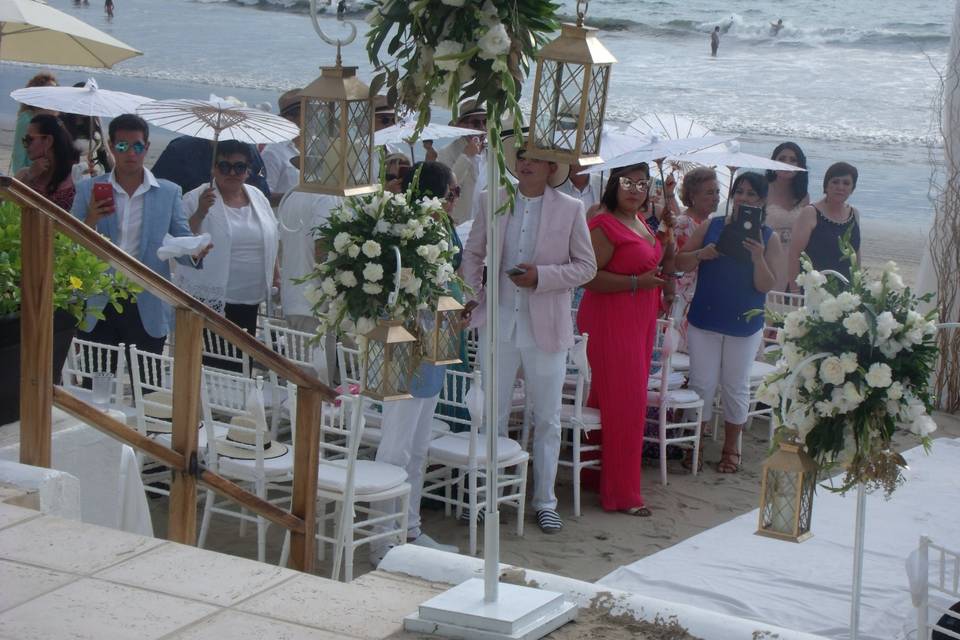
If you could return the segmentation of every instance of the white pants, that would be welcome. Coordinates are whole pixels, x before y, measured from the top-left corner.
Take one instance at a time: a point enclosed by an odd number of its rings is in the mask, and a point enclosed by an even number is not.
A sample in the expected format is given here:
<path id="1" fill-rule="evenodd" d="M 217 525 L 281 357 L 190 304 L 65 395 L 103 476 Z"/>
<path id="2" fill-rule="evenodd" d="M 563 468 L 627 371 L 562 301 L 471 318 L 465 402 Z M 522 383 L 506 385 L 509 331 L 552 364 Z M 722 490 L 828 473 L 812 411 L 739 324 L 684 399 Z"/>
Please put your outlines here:
<path id="1" fill-rule="evenodd" d="M 407 481 L 411 486 L 408 510 L 408 523 L 407 538 L 413 540 L 421 535 L 420 503 L 423 485 L 424 469 L 431 436 L 432 421 L 440 393 L 431 397 L 391 401 L 383 403 L 383 413 L 381 426 L 382 436 L 376 455 L 376 461 L 392 464 L 403 468 L 408 473 Z M 376 503 L 372 507 L 377 510 L 393 512 L 399 511 L 400 499 Z"/>
<path id="2" fill-rule="evenodd" d="M 687 336 L 690 361 L 689 386 L 703 399 L 704 405 L 702 417 L 705 423 L 712 418 L 713 404 L 718 384 L 720 385 L 724 420 L 729 424 L 740 425 L 745 423 L 749 408 L 750 388 L 749 379 L 751 364 L 755 359 L 762 339 L 762 330 L 745 337 L 737 337 L 700 329 L 690 324 Z"/>
<path id="3" fill-rule="evenodd" d="M 556 509 L 557 500 L 554 488 L 561 444 L 561 427 L 560 423 L 561 395 L 566 369 L 566 351 L 551 353 L 532 347 L 519 349 L 511 342 L 500 342 L 496 350 L 497 365 L 498 429 L 501 436 L 506 436 L 514 385 L 519 367 L 523 366 L 526 400 L 533 413 L 534 440 L 533 446 L 534 480 L 534 494 L 532 504 L 534 510 Z M 487 346 L 487 332 L 482 328 L 479 336 L 481 361 Z M 484 375 L 484 388 L 487 389 L 488 376 Z"/>

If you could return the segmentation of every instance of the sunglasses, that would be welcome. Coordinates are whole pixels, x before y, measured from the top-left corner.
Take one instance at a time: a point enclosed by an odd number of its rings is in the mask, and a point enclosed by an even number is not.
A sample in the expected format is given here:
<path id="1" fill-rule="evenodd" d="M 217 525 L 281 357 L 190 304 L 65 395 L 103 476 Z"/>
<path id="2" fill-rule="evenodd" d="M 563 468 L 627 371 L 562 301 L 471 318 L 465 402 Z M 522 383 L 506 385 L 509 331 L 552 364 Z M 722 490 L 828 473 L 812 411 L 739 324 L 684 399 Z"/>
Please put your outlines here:
<path id="1" fill-rule="evenodd" d="M 133 150 L 134 154 L 139 156 L 144 153 L 146 146 L 143 142 L 138 141 L 131 144 L 131 143 L 124 141 L 121 141 L 114 143 L 113 148 L 116 153 L 125 153 L 129 150 Z"/>
<path id="2" fill-rule="evenodd" d="M 239 161 L 231 163 L 224 160 L 216 162 L 216 167 L 219 172 L 224 175 L 229 175 L 231 172 L 239 177 L 243 175 L 249 170 L 249 164 L 243 161 Z"/>
<path id="3" fill-rule="evenodd" d="M 41 134 L 37 136 L 32 136 L 28 134 L 22 137 L 21 141 L 23 146 L 26 148 L 30 146 L 34 140 L 47 136 L 49 134 Z"/>
<path id="4" fill-rule="evenodd" d="M 460 198 L 461 194 L 461 188 L 459 185 L 450 189 L 445 196 L 445 200 L 450 203 L 455 202 Z"/>
<path id="5" fill-rule="evenodd" d="M 626 191 L 631 191 L 639 193 L 642 192 L 646 192 L 649 188 L 649 181 L 643 180 L 634 181 L 627 177 L 619 177 L 619 186 Z"/>
<path id="6" fill-rule="evenodd" d="M 485 130 L 486 128 L 487 122 L 486 118 L 472 118 L 461 121 L 462 126 L 466 128 L 470 128 L 480 130 Z"/>

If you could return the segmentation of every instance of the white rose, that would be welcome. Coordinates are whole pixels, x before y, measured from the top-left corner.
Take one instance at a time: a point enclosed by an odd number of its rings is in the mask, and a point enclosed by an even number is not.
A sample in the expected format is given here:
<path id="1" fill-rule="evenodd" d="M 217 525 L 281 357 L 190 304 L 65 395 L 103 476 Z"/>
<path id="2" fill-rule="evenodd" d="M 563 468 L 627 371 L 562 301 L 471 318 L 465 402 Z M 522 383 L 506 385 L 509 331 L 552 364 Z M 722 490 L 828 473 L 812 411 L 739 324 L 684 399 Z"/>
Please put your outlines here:
<path id="1" fill-rule="evenodd" d="M 857 355 L 853 352 L 846 352 L 840 355 L 840 359 L 843 366 L 843 369 L 846 374 L 852 373 L 856 371 L 858 366 Z"/>
<path id="2" fill-rule="evenodd" d="M 837 296 L 836 299 L 844 313 L 852 311 L 858 307 L 861 303 L 861 298 L 857 295 L 844 291 Z"/>
<path id="3" fill-rule="evenodd" d="M 793 339 L 804 337 L 807 333 L 808 329 L 805 324 L 807 317 L 807 311 L 801 308 L 800 310 L 794 311 L 787 315 L 784 321 L 784 333 L 786 338 Z"/>
<path id="4" fill-rule="evenodd" d="M 835 385 L 840 385 L 844 383 L 845 375 L 843 365 L 839 358 L 835 356 L 831 356 L 824 359 L 819 368 L 820 377 L 825 383 Z"/>
<path id="5" fill-rule="evenodd" d="M 357 279 L 352 271 L 343 271 L 338 274 L 338 278 L 343 285 L 347 287 L 355 287 L 358 283 Z"/>
<path id="6" fill-rule="evenodd" d="M 936 431 L 937 425 L 933 419 L 928 415 L 922 415 L 915 419 L 910 426 L 910 431 L 919 436 L 924 437 Z"/>
<path id="7" fill-rule="evenodd" d="M 903 338 L 910 344 L 919 344 L 923 342 L 925 335 L 924 324 L 912 325 L 905 333 Z"/>
<path id="8" fill-rule="evenodd" d="M 865 381 L 870 387 L 879 388 L 888 388 L 892 383 L 892 371 L 888 364 L 882 363 L 875 363 L 870 366 L 865 377 Z"/>
<path id="9" fill-rule="evenodd" d="M 447 241 L 445 240 L 440 240 L 437 246 L 441 249 L 440 250 L 445 252 L 449 249 L 449 245 Z"/>
<path id="10" fill-rule="evenodd" d="M 382 293 L 382 287 L 380 284 L 376 284 L 368 282 L 365 282 L 362 286 L 362 290 L 366 293 L 372 295 L 376 295 Z"/>
<path id="11" fill-rule="evenodd" d="M 385 234 L 389 234 L 392 229 L 391 223 L 385 220 L 381 219 L 376 224 L 374 229 L 376 233 Z"/>
<path id="12" fill-rule="evenodd" d="M 420 278 L 412 276 L 402 287 L 408 294 L 416 296 L 419 292 L 422 282 Z"/>
<path id="13" fill-rule="evenodd" d="M 362 250 L 365 256 L 372 258 L 378 257 L 381 253 L 381 248 L 380 244 L 372 240 L 368 240 L 362 244 Z"/>
<path id="14" fill-rule="evenodd" d="M 879 349 L 884 356 L 891 359 L 895 357 L 905 346 L 897 340 L 891 339 L 880 344 Z"/>
<path id="15" fill-rule="evenodd" d="M 445 285 L 453 275 L 454 271 L 453 267 L 449 263 L 445 263 L 438 267 L 436 278 L 437 285 Z"/>
<path id="16" fill-rule="evenodd" d="M 334 242 L 333 244 L 335 251 L 342 253 L 346 248 L 352 242 L 352 238 L 349 234 L 345 232 L 341 232 L 334 238 Z"/>
<path id="17" fill-rule="evenodd" d="M 459 58 L 443 59 L 449 56 L 459 56 L 463 51 L 463 44 L 450 40 L 443 40 L 436 47 L 434 60 L 437 67 L 443 70 L 450 71 L 454 71 L 459 67 L 460 63 Z"/>
<path id="18" fill-rule="evenodd" d="M 510 39 L 503 24 L 498 22 L 494 26 L 490 27 L 484 35 L 478 40 L 477 44 L 480 49 L 479 57 L 490 60 L 494 60 L 508 52 L 510 47 Z"/>
<path id="19" fill-rule="evenodd" d="M 334 279 L 329 277 L 324 279 L 321 283 L 321 287 L 324 293 L 329 296 L 334 296 L 337 292 L 337 288 L 336 283 Z"/>
<path id="20" fill-rule="evenodd" d="M 797 346 L 793 343 L 788 342 L 782 345 L 781 350 L 781 355 L 786 362 L 787 366 L 792 367 L 796 366 L 802 359 L 800 352 Z"/>
<path id="21" fill-rule="evenodd" d="M 369 318 L 365 317 L 361 317 L 356 324 L 356 332 L 360 334 L 364 335 L 368 333 L 373 330 L 376 326 L 375 321 Z"/>
<path id="22" fill-rule="evenodd" d="M 351 258 L 357 258 L 360 253 L 360 247 L 355 244 L 351 244 L 347 249 L 347 255 Z"/>
<path id="23" fill-rule="evenodd" d="M 820 305 L 818 311 L 823 320 L 827 322 L 835 322 L 840 319 L 842 313 L 841 306 L 837 299 L 832 297 L 827 297 Z"/>
<path id="24" fill-rule="evenodd" d="M 821 288 L 827 281 L 827 277 L 818 271 L 810 269 L 812 270 L 807 271 L 798 275 L 796 279 L 797 284 L 806 290 L 815 290 Z"/>
<path id="25" fill-rule="evenodd" d="M 891 336 L 893 332 L 901 327 L 900 324 L 889 311 L 885 311 L 878 315 L 876 320 L 877 326 L 877 336 L 878 340 L 886 340 Z"/>
<path id="26" fill-rule="evenodd" d="M 464 6 L 465 0 L 441 0 L 442 4 L 455 7 L 460 7 Z"/>
<path id="27" fill-rule="evenodd" d="M 822 401 L 815 402 L 815 408 L 817 413 L 821 416 L 826 417 L 831 416 L 834 412 L 836 408 L 831 401 L 827 400 Z"/>
<path id="28" fill-rule="evenodd" d="M 321 291 L 317 289 L 317 287 L 312 284 L 307 284 L 303 291 L 304 299 L 312 306 L 316 305 L 320 300 L 322 296 Z"/>
<path id="29" fill-rule="evenodd" d="M 853 382 L 846 382 L 842 389 L 842 399 L 845 404 L 847 411 L 851 411 L 857 408 L 864 400 L 864 396 Z"/>
<path id="30" fill-rule="evenodd" d="M 408 229 L 414 238 L 419 239 L 423 237 L 425 233 L 425 228 L 423 224 L 416 220 L 410 220 L 407 225 Z"/>
<path id="31" fill-rule="evenodd" d="M 348 317 L 344 317 L 340 322 L 339 326 L 341 331 L 348 333 L 353 333 L 356 327 L 353 321 Z"/>
<path id="32" fill-rule="evenodd" d="M 362 272 L 364 279 L 370 282 L 377 282 L 383 279 L 384 271 L 382 265 L 370 262 L 364 268 Z"/>
<path id="33" fill-rule="evenodd" d="M 869 329 L 869 323 L 865 315 L 861 311 L 852 313 L 842 321 L 842 324 L 849 334 L 858 337 L 864 335 Z"/>
<path id="34" fill-rule="evenodd" d="M 339 254 L 335 251 L 330 251 L 327 253 L 327 257 L 325 263 L 331 263 L 335 261 L 339 256 Z"/>
<path id="35" fill-rule="evenodd" d="M 436 262 L 440 256 L 441 252 L 440 248 L 436 245 L 428 245 L 426 258 L 428 262 L 432 264 Z"/>
<path id="36" fill-rule="evenodd" d="M 777 406 L 780 402 L 780 390 L 779 383 L 775 382 L 768 384 L 764 382 L 760 384 L 756 391 L 756 398 L 761 402 L 769 406 Z"/>
<path id="37" fill-rule="evenodd" d="M 888 388 L 886 394 L 887 398 L 890 400 L 896 401 L 900 400 L 903 396 L 904 391 L 903 386 L 899 381 L 895 381 Z"/>

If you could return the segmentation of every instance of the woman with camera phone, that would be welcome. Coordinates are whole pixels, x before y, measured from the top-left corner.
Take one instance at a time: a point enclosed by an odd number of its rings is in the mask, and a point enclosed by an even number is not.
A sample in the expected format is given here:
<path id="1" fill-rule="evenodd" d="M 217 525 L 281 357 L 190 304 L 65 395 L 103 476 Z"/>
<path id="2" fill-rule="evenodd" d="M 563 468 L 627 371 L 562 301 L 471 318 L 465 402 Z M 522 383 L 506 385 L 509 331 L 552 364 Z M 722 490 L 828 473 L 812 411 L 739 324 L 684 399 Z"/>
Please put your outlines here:
<path id="1" fill-rule="evenodd" d="M 735 473 L 740 465 L 739 437 L 749 409 L 749 372 L 760 345 L 764 323 L 763 313 L 748 317 L 748 312 L 764 308 L 766 293 L 775 287 L 779 268 L 783 261 L 782 248 L 777 234 L 762 221 L 768 188 L 766 176 L 749 171 L 736 178 L 730 192 L 734 214 L 725 218 L 715 218 L 697 228 L 675 260 L 680 271 L 697 271 L 696 290 L 688 312 L 688 343 L 690 359 L 689 387 L 697 392 L 704 402 L 703 417 L 704 428 L 711 422 L 714 397 L 719 384 L 721 388 L 724 419 L 724 444 L 717 470 L 722 473 Z M 732 233 L 740 234 L 739 242 L 743 255 L 724 255 L 717 249 L 724 236 Z M 761 208 L 759 230 L 754 220 L 743 207 Z"/>

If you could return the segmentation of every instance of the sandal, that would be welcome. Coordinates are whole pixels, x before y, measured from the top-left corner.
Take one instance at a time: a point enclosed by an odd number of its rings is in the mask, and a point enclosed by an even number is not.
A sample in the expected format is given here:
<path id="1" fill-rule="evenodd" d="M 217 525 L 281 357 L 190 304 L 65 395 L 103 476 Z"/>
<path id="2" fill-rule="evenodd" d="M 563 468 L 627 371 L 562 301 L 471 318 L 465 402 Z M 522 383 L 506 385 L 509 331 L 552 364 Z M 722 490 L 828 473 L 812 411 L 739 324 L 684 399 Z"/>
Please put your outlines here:
<path id="1" fill-rule="evenodd" d="M 693 465 L 692 458 L 693 460 L 693 448 L 684 451 L 684 456 L 681 463 L 682 467 L 688 471 L 692 471 Z M 698 453 L 697 472 L 703 471 L 703 442 L 702 438 L 698 444 Z"/>
<path id="2" fill-rule="evenodd" d="M 723 450 L 721 454 L 721 459 L 717 465 L 717 471 L 720 473 L 729 474 L 736 473 L 739 471 L 741 460 L 741 454 L 734 451 Z"/>
<path id="3" fill-rule="evenodd" d="M 632 516 L 641 517 L 648 517 L 652 516 L 651 510 L 645 506 L 640 506 L 638 507 L 634 507 L 627 509 L 621 510 L 621 513 Z"/>

